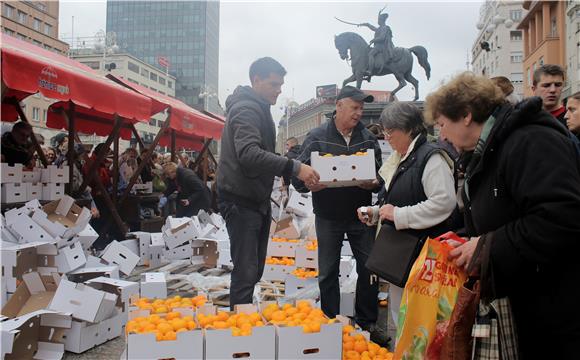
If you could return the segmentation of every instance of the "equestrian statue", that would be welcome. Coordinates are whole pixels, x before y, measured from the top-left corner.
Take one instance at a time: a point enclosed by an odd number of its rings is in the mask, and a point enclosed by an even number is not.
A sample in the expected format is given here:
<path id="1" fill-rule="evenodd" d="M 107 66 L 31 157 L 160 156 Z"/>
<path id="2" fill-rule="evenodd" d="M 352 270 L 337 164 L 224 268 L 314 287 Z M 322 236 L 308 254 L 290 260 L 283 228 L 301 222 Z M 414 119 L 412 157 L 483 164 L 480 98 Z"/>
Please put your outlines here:
<path id="1" fill-rule="evenodd" d="M 363 80 L 370 82 L 372 77 L 393 74 L 400 84 L 391 92 L 391 101 L 397 92 L 410 82 L 415 88 L 415 101 L 419 99 L 418 80 L 412 76 L 413 60 L 412 53 L 416 56 L 420 65 L 425 71 L 428 80 L 430 76 L 431 68 L 429 63 L 427 50 L 422 46 L 415 46 L 409 49 L 393 46 L 391 27 L 385 24 L 389 13 L 383 13 L 384 8 L 378 13 L 378 28 L 369 23 L 354 23 L 335 18 L 344 23 L 361 27 L 367 27 L 374 32 L 374 37 L 369 44 L 358 34 L 351 32 L 346 32 L 335 36 L 335 46 L 342 60 L 351 60 L 352 75 L 343 81 L 343 86 L 356 80 L 356 87 L 360 89 Z"/>

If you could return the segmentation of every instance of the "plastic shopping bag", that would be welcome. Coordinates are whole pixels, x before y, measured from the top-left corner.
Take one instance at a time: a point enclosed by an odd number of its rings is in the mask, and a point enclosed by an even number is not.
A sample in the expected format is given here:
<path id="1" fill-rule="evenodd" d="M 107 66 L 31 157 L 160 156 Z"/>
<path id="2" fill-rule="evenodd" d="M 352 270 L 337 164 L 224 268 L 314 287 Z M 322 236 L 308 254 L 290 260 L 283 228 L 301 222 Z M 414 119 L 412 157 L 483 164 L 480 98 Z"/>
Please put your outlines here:
<path id="1" fill-rule="evenodd" d="M 397 343 L 395 354 L 395 359 L 412 360 L 426 359 L 431 360 L 439 359 L 442 343 L 459 290 L 467 278 L 467 274 L 453 263 L 447 259 L 449 251 L 453 248 L 448 242 L 452 241 L 465 242 L 453 233 L 447 233 L 435 239 L 427 239 L 419 255 L 412 268 L 403 293 L 399 314 L 399 320 L 397 332 Z"/>

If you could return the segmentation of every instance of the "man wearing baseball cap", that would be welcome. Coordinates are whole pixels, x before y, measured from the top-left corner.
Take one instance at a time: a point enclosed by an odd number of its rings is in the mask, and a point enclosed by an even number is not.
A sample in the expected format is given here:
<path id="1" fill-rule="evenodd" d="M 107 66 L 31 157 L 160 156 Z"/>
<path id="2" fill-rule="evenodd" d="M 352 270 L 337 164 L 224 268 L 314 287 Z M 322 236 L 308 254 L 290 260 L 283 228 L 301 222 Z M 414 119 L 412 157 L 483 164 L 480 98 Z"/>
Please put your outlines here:
<path id="1" fill-rule="evenodd" d="M 378 179 L 359 186 L 336 188 L 328 188 L 320 184 L 313 185 L 304 183 L 294 176 L 291 181 L 299 192 L 312 191 L 314 212 L 316 216 L 315 224 L 318 241 L 319 275 L 322 311 L 332 319 L 339 313 L 340 305 L 339 268 L 342 243 L 346 234 L 355 258 L 358 277 L 356 289 L 355 312 L 355 320 L 362 327 L 370 332 L 372 340 L 382 345 L 386 344 L 386 336 L 375 325 L 377 319 L 378 309 L 377 305 L 378 283 L 371 281 L 371 273 L 364 267 L 372 247 L 374 231 L 357 220 L 357 209 L 372 201 L 372 191 L 380 189 Z M 310 156 L 313 151 L 336 156 L 352 154 L 374 148 L 377 173 L 381 165 L 381 151 L 376 138 L 360 121 L 362 117 L 364 104 L 373 102 L 374 98 L 355 87 L 345 85 L 337 96 L 336 109 L 331 119 L 317 128 L 310 131 L 303 144 L 301 155 L 296 159 L 310 166 Z"/>

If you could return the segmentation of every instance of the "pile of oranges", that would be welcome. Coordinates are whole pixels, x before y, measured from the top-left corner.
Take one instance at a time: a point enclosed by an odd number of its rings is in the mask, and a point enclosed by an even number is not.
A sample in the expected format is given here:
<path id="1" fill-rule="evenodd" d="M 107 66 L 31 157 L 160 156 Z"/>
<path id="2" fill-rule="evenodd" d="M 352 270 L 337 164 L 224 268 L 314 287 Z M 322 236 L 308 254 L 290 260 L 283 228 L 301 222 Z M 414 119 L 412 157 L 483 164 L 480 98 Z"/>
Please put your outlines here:
<path id="1" fill-rule="evenodd" d="M 163 341 L 176 340 L 177 333 L 192 330 L 198 327 L 192 316 L 183 316 L 178 312 L 168 312 L 166 315 L 162 316 L 155 314 L 145 317 L 137 317 L 127 322 L 126 331 L 128 334 L 133 333 L 137 334 L 154 333 L 157 341 Z"/>
<path id="2" fill-rule="evenodd" d="M 357 152 L 351 155 L 358 156 L 363 156 L 367 154 L 367 152 L 357 151 L 359 152 Z M 321 156 L 324 157 L 331 157 L 335 156 L 335 155 L 328 153 L 324 155 Z M 345 154 L 340 154 L 342 155 L 336 155 L 339 156 L 343 157 L 345 156 L 349 156 Z"/>
<path id="3" fill-rule="evenodd" d="M 232 335 L 235 336 L 247 336 L 251 335 L 253 327 L 260 327 L 265 325 L 263 320 L 260 314 L 256 312 L 245 314 L 247 313 L 232 314 L 223 311 L 219 311 L 214 315 L 207 315 L 200 313 L 196 314 L 200 327 L 207 329 L 231 329 Z"/>
<path id="4" fill-rule="evenodd" d="M 267 258 L 266 259 L 266 264 L 273 265 L 294 265 L 296 261 L 292 258 L 286 257 L 269 257 Z"/>
<path id="5" fill-rule="evenodd" d="M 353 334 L 354 327 L 350 325 L 345 325 L 343 328 L 343 360 L 347 359 L 350 360 L 354 359 L 363 360 L 392 360 L 394 354 L 389 352 L 387 348 L 381 347 L 377 344 L 367 340 L 362 334 Z"/>
<path id="6" fill-rule="evenodd" d="M 323 324 L 331 324 L 337 321 L 334 319 L 328 319 L 324 314 L 321 309 L 312 307 L 311 303 L 307 301 L 298 301 L 295 306 L 289 304 L 285 304 L 281 307 L 278 305 L 273 303 L 266 306 L 262 313 L 265 319 L 271 323 L 276 325 L 295 326 L 302 326 L 304 333 L 311 333 L 320 332 L 321 326 Z"/>
<path id="7" fill-rule="evenodd" d="M 298 239 L 291 239 L 276 237 L 272 237 L 272 242 L 283 242 L 294 243 L 298 243 L 301 241 Z"/>
<path id="8" fill-rule="evenodd" d="M 303 279 L 317 277 L 318 275 L 318 271 L 314 269 L 302 268 L 297 268 L 291 273 L 294 275 L 298 278 Z"/>
<path id="9" fill-rule="evenodd" d="M 317 249 L 318 247 L 317 240 L 310 240 L 306 242 L 305 247 L 308 250 L 312 251 Z"/>
<path id="10" fill-rule="evenodd" d="M 165 299 L 157 299 L 153 300 L 146 298 L 140 298 L 136 300 L 134 304 L 141 310 L 148 310 L 154 314 L 164 314 L 170 312 L 175 308 L 190 308 L 194 309 L 201 306 L 205 305 L 208 299 L 203 295 L 199 295 L 192 298 L 177 296 Z"/>

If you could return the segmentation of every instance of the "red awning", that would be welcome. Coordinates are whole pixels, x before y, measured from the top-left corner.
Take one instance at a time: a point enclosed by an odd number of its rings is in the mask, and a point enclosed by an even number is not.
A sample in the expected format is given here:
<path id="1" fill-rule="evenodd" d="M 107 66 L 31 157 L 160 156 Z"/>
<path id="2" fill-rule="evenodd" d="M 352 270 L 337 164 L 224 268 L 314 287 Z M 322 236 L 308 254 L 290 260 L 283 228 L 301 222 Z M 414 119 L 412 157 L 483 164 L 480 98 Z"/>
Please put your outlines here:
<path id="1" fill-rule="evenodd" d="M 77 109 L 83 108 L 94 114 L 110 119 L 116 114 L 125 119 L 136 121 L 147 121 L 155 111 L 150 98 L 138 94 L 110 81 L 90 68 L 76 61 L 4 34 L 0 34 L 2 73 L 2 81 L 8 88 L 2 102 L 2 121 L 15 121 L 18 117 L 12 105 L 8 103 L 9 99 L 20 101 L 28 96 L 39 92 L 46 97 L 60 101 L 51 106 L 68 106 L 69 100 L 77 105 Z M 102 130 L 102 126 L 96 124 L 92 127 L 88 126 L 89 130 L 98 131 Z M 63 127 L 58 124 L 51 124 L 58 129 Z"/>
<path id="2" fill-rule="evenodd" d="M 191 107 L 179 100 L 159 93 L 129 81 L 127 79 L 109 74 L 108 78 L 136 91 L 137 92 L 150 98 L 155 102 L 159 102 L 164 104 L 170 108 L 170 127 L 180 133 L 185 136 L 217 139 L 221 138 L 221 134 L 225 123 L 214 117 L 205 114 Z M 165 142 L 166 138 L 161 140 Z"/>

